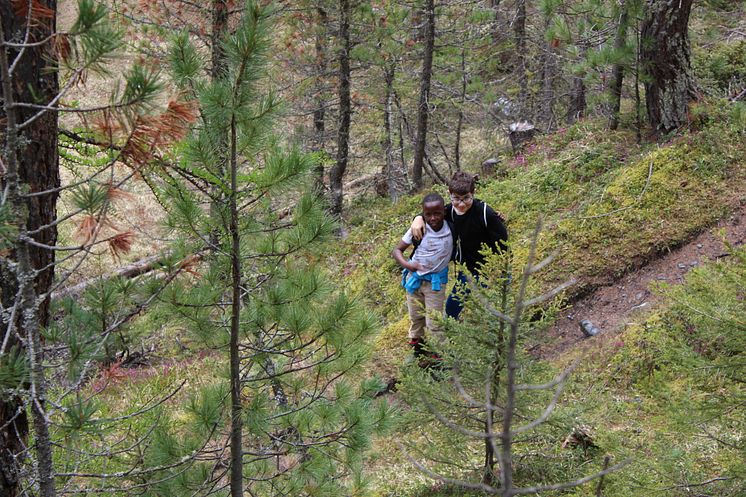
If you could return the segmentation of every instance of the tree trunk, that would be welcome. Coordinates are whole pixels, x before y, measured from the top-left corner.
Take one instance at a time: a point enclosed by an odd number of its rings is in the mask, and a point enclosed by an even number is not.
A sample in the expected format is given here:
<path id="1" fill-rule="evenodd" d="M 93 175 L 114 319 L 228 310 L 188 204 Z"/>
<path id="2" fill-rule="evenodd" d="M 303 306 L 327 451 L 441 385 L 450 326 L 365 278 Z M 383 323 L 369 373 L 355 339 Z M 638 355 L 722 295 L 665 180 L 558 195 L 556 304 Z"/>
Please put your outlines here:
<path id="1" fill-rule="evenodd" d="M 503 40 L 503 36 L 501 27 L 502 21 L 499 7 L 501 0 L 487 0 L 487 7 L 491 8 L 494 12 L 494 19 L 492 23 L 491 35 L 493 44 L 500 44 Z"/>
<path id="2" fill-rule="evenodd" d="M 231 185 L 230 206 L 230 219 L 229 232 L 231 236 L 231 283 L 232 295 L 230 337 L 230 386 L 231 396 L 230 455 L 230 487 L 231 497 L 243 497 L 242 436 L 243 420 L 242 416 L 240 355 L 239 346 L 241 298 L 241 259 L 239 221 L 237 198 L 238 193 L 237 172 L 236 130 L 235 115 L 231 119 L 230 136 L 230 181 Z"/>
<path id="3" fill-rule="evenodd" d="M 429 96 L 431 79 L 433 56 L 435 33 L 435 21 L 434 0 L 426 0 L 425 9 L 426 21 L 422 72 L 420 83 L 420 91 L 418 109 L 417 127 L 412 174 L 412 185 L 413 191 L 417 191 L 421 189 L 423 185 L 422 179 L 428 126 Z"/>
<path id="4" fill-rule="evenodd" d="M 537 131 L 533 124 L 523 121 L 525 122 L 517 122 L 509 125 L 509 139 L 514 153 L 519 153 L 522 149 L 525 143 L 533 139 Z"/>
<path id="5" fill-rule="evenodd" d="M 340 0 L 340 27 L 339 32 L 340 46 L 338 58 L 339 62 L 339 85 L 338 89 L 339 103 L 339 122 L 337 144 L 337 156 L 336 163 L 330 171 L 331 213 L 341 218 L 343 197 L 343 178 L 348 164 L 349 146 L 349 134 L 351 119 L 351 108 L 350 85 L 351 73 L 349 56 L 351 47 L 350 34 L 350 0 Z"/>
<path id="6" fill-rule="evenodd" d="M 646 17 L 641 29 L 641 56 L 642 68 L 647 77 L 645 81 L 645 95 L 647 111 L 651 126 L 656 133 L 668 133 L 687 123 L 688 119 L 688 103 L 695 98 L 695 89 L 690 61 L 690 46 L 688 34 L 688 23 L 693 0 L 652 0 L 648 2 Z"/>
<path id="7" fill-rule="evenodd" d="M 518 60 L 516 70 L 519 89 L 517 118 L 521 120 L 526 119 L 528 95 L 528 84 L 526 62 L 526 0 L 516 0 L 516 16 L 514 26 L 515 49 Z"/>
<path id="8" fill-rule="evenodd" d="M 464 116 L 464 108 L 466 100 L 466 95 L 468 75 L 467 74 L 466 67 L 465 48 L 462 46 L 461 55 L 461 66 L 462 80 L 457 123 L 454 150 L 454 165 L 456 172 L 461 170 L 460 160 L 461 150 L 461 139 Z"/>
<path id="9" fill-rule="evenodd" d="M 553 110 L 555 97 L 554 92 L 554 81 L 556 74 L 556 55 L 554 51 L 553 40 L 545 43 L 543 56 L 542 95 L 542 102 L 540 115 L 538 115 L 538 121 L 542 123 L 546 131 L 550 131 L 555 123 L 553 121 Z M 545 30 L 548 30 L 550 26 L 551 16 L 545 16 Z"/>
<path id="10" fill-rule="evenodd" d="M 326 73 L 328 68 L 327 55 L 327 25 L 328 19 L 327 14 L 320 2 L 316 9 L 318 20 L 316 28 L 315 44 L 316 60 L 315 97 L 315 108 L 313 112 L 314 135 L 313 140 L 313 148 L 314 152 L 323 152 L 325 143 L 325 112 L 326 100 L 324 97 L 326 93 L 325 86 Z M 319 192 L 324 192 L 324 168 L 323 161 L 319 161 L 314 171 L 316 186 Z"/>
<path id="11" fill-rule="evenodd" d="M 227 0 L 212 0 L 212 20 L 211 43 L 211 77 L 213 81 L 217 80 L 224 75 L 227 65 L 224 51 L 221 42 L 227 29 L 228 19 L 228 9 Z"/>
<path id="12" fill-rule="evenodd" d="M 56 226 L 36 230 L 53 222 L 56 218 L 57 192 L 29 197 L 22 194 L 47 191 L 60 186 L 57 149 L 57 112 L 47 112 L 23 129 L 16 126 L 36 114 L 38 110 L 12 107 L 13 102 L 49 102 L 59 91 L 56 67 L 56 56 L 49 43 L 25 48 L 22 60 L 18 61 L 11 79 L 7 68 L 19 54 L 18 48 L 4 47 L 0 62 L 3 67 L 2 81 L 4 106 L 0 112 L 0 121 L 4 126 L 2 138 L 2 156 L 6 171 L 0 190 L 17 189 L 18 218 L 16 222 L 20 233 L 29 233 L 29 237 L 45 245 L 55 246 L 57 236 Z M 38 296 L 46 294 L 50 290 L 54 277 L 54 252 L 20 241 L 0 265 L 0 284 L 3 309 L 9 310 L 18 305 L 12 327 L 4 321 L 0 340 L 3 355 L 13 348 L 32 359 L 31 364 L 44 359 L 40 349 L 23 349 L 31 344 L 28 340 L 30 333 L 33 343 L 39 339 L 39 327 L 46 326 L 49 318 L 49 297 L 38 303 Z M 0 396 L 0 496 L 15 496 L 20 494 L 19 469 L 25 450 L 29 426 L 22 398 Z M 26 28 L 26 18 L 14 14 L 11 2 L 2 2 L 0 6 L 1 42 L 11 38 L 22 39 Z M 54 33 L 56 22 L 56 0 L 38 2 L 52 14 L 42 17 L 34 17 L 29 42 L 41 41 Z M 37 434 L 36 443 L 40 472 L 49 470 L 49 474 L 39 479 L 40 491 L 46 495 L 54 491 L 54 482 L 51 478 L 51 446 L 41 447 L 46 453 L 39 453 L 43 435 Z M 42 377 L 39 384 L 38 408 L 44 409 L 44 386 Z M 33 278 L 25 285 L 19 280 L 19 276 Z M 19 265 L 14 269 L 5 263 L 11 261 Z M 26 295 L 19 302 L 19 290 Z M 39 271 L 34 279 L 32 271 Z M 6 197 L 9 207 L 13 202 Z M 33 374 L 40 372 L 40 366 Z"/>
<path id="13" fill-rule="evenodd" d="M 384 175 L 388 197 L 393 201 L 397 201 L 406 190 L 407 181 L 405 164 L 397 159 L 394 152 L 393 141 L 392 121 L 394 100 L 394 92 L 393 87 L 396 63 L 391 61 L 384 68 L 384 77 L 386 84 L 386 88 L 384 108 L 384 136 L 385 168 Z"/>
<path id="14" fill-rule="evenodd" d="M 226 76 L 227 66 L 226 54 L 222 46 L 222 42 L 228 30 L 228 9 L 227 0 L 212 0 L 211 9 L 211 36 L 210 41 L 211 59 L 210 78 L 213 83 Z M 215 186 L 213 190 L 213 199 L 210 204 L 210 215 L 216 226 L 220 225 L 222 216 L 221 210 L 224 204 L 223 191 Z M 226 154 L 221 152 L 228 149 L 227 129 L 225 133 L 221 138 L 219 160 L 215 161 L 215 166 L 218 176 L 222 177 L 225 173 L 228 160 Z M 214 230 L 210 236 L 210 242 L 214 251 L 220 244 L 218 231 Z"/>
<path id="15" fill-rule="evenodd" d="M 572 81 L 572 87 L 570 93 L 570 100 L 567 111 L 566 120 L 567 124 L 572 124 L 584 116 L 586 109 L 586 91 L 584 78 L 584 74 L 574 74 Z M 580 53 L 581 59 L 585 59 L 588 47 L 584 41 L 580 45 Z"/>
<path id="16" fill-rule="evenodd" d="M 612 71 L 610 91 L 610 114 L 609 129 L 614 130 L 618 129 L 621 97 L 624 74 L 624 64 L 621 62 L 617 62 L 612 66 Z M 614 43 L 614 49 L 617 54 L 622 50 L 626 42 L 628 23 L 628 9 L 626 4 L 626 0 L 622 0 L 619 6 L 621 10 Z"/>

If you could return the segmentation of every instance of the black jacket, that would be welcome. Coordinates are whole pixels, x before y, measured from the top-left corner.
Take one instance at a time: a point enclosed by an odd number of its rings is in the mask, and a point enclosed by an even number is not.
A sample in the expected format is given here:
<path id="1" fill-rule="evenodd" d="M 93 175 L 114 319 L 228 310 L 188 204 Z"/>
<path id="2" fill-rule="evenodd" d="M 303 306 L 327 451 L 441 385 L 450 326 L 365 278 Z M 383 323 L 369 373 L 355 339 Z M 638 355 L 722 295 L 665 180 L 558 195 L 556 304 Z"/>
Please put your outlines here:
<path id="1" fill-rule="evenodd" d="M 445 218 L 451 223 L 451 227 L 454 238 L 454 253 L 451 260 L 462 263 L 474 274 L 484 261 L 484 256 L 479 253 L 485 243 L 492 251 L 507 250 L 508 231 L 503 220 L 490 206 L 475 198 L 471 207 L 464 215 L 458 215 L 451 204 L 445 206 Z"/>

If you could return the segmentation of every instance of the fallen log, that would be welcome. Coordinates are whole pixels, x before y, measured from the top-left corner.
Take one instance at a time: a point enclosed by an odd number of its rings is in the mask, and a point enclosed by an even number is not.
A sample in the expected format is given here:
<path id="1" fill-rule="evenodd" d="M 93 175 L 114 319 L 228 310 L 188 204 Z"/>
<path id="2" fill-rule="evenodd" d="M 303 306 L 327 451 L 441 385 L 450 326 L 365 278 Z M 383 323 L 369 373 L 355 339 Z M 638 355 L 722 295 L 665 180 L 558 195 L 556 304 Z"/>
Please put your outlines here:
<path id="1" fill-rule="evenodd" d="M 52 300 L 56 300 L 68 297 L 77 297 L 89 287 L 102 281 L 117 277 L 133 278 L 147 273 L 159 268 L 164 258 L 162 254 L 145 258 L 117 269 L 113 272 L 87 279 L 74 285 L 63 288 L 53 292 L 51 296 Z"/>

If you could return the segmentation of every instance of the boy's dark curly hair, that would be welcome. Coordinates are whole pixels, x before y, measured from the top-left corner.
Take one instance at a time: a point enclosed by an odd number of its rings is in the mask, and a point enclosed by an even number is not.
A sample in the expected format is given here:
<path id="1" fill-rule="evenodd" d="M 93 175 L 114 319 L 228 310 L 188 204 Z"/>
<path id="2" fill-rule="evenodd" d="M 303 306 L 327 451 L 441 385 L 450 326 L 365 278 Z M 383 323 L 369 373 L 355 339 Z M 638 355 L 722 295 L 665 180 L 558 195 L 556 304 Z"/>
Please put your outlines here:
<path id="1" fill-rule="evenodd" d="M 440 194 L 436 193 L 429 193 L 423 198 L 422 203 L 423 207 L 425 203 L 437 202 L 435 201 L 445 204 L 445 202 L 443 198 Z"/>
<path id="2" fill-rule="evenodd" d="M 478 181 L 478 176 L 464 171 L 457 171 L 452 176 L 448 183 L 449 192 L 459 195 L 465 195 L 470 193 L 474 194 L 476 182 Z"/>

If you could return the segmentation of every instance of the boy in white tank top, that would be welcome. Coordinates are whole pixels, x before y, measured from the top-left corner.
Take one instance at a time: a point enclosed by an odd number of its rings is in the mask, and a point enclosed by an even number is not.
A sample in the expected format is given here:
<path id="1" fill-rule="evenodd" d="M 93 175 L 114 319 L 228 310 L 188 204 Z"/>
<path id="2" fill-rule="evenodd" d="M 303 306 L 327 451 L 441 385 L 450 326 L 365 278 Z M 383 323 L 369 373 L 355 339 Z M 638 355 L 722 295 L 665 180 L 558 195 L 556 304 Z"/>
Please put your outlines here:
<path id="1" fill-rule="evenodd" d="M 414 243 L 411 230 L 407 231 L 392 252 L 393 258 L 405 269 L 402 284 L 407 291 L 407 304 L 411 323 L 409 331 L 409 344 L 413 349 L 415 357 L 424 356 L 425 330 L 437 336 L 440 332 L 435 320 L 435 316 L 442 316 L 446 297 L 445 286 L 447 282 L 448 265 L 453 251 L 453 240 L 450 228 L 445 219 L 445 201 L 438 193 L 432 193 L 425 196 L 422 203 L 425 226 L 425 233 L 410 260 L 405 259 L 403 252 Z"/>

